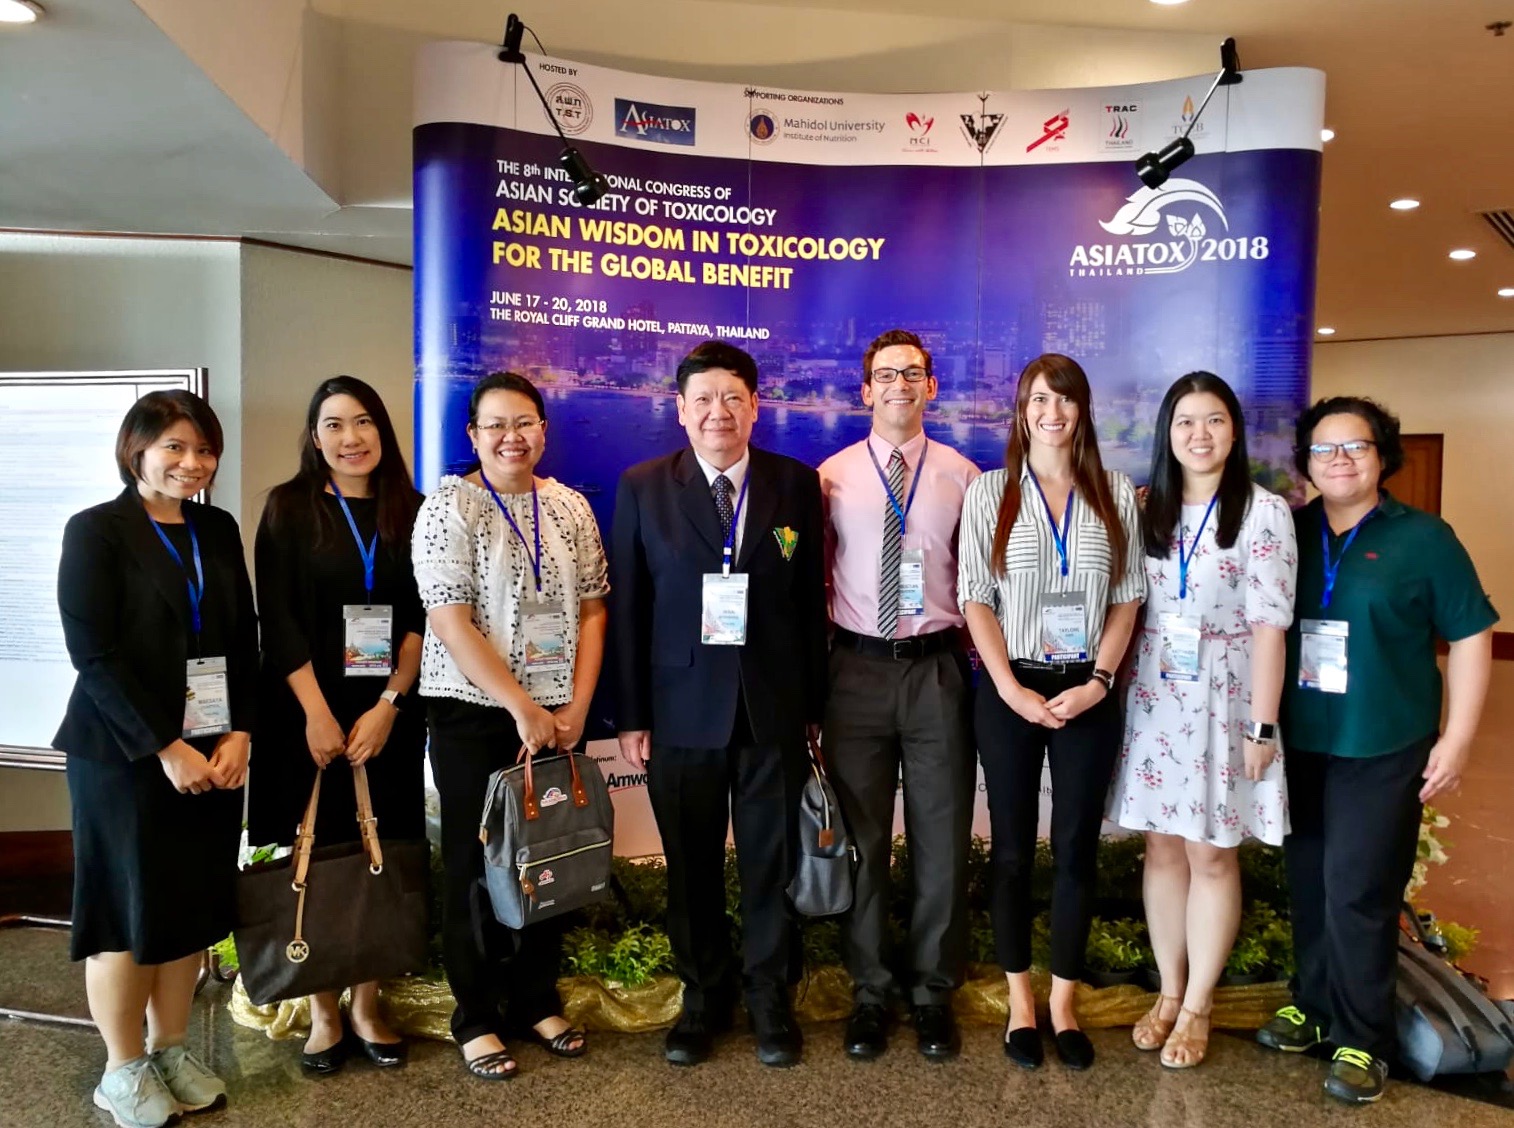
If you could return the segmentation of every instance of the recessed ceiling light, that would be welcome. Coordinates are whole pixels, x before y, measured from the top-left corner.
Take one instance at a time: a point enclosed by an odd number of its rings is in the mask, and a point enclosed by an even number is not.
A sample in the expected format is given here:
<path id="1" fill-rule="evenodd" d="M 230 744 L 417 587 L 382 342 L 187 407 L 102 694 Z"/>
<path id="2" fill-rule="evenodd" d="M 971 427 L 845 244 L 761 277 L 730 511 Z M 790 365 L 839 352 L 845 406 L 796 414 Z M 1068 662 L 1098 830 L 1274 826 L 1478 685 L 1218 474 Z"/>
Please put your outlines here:
<path id="1" fill-rule="evenodd" d="M 1164 6 L 1175 6 L 1187 2 L 1187 0 L 1151 0 L 1152 3 Z"/>
<path id="2" fill-rule="evenodd" d="M 1330 336 L 1335 334 L 1337 330 L 1333 327 L 1327 326 L 1322 326 L 1317 329 L 1317 333 L 1322 336 Z"/>
<path id="3" fill-rule="evenodd" d="M 1514 287 L 1504 287 L 1497 291 L 1498 296 L 1502 298 L 1514 298 Z"/>
<path id="4" fill-rule="evenodd" d="M 1334 139 L 1336 135 L 1334 129 L 1324 128 L 1321 131 L 1321 142 L 1328 142 Z"/>
<path id="5" fill-rule="evenodd" d="M 44 12 L 43 8 L 32 0 L 0 0 L 0 23 L 27 24 L 35 22 Z"/>
<path id="6" fill-rule="evenodd" d="M 1460 248 L 1449 251 L 1449 256 L 1452 260 L 1461 261 L 1465 261 L 1470 260 L 1476 257 L 1477 252 L 1472 249 Z"/>
<path id="7" fill-rule="evenodd" d="M 1420 201 L 1413 198 L 1401 198 L 1392 201 L 1389 206 L 1394 210 L 1405 211 L 1410 211 L 1416 209 L 1420 206 Z"/>

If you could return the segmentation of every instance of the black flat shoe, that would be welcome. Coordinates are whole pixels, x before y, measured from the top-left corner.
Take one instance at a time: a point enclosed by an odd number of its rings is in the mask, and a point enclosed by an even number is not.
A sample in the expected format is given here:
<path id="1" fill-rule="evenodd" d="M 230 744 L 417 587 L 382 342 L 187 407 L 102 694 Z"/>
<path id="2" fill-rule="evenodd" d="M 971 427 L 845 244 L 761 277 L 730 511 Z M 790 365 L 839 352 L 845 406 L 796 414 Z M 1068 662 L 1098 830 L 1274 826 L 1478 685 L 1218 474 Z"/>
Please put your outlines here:
<path id="1" fill-rule="evenodd" d="M 407 1059 L 407 1044 L 402 1041 L 391 1043 L 378 1043 L 356 1038 L 364 1055 L 374 1065 L 383 1068 L 390 1068 L 404 1065 Z"/>
<path id="2" fill-rule="evenodd" d="M 1044 1049 L 1041 1035 L 1038 1027 L 1023 1027 L 1013 1030 L 1007 1030 L 1003 1045 L 1005 1056 L 1016 1065 L 1023 1069 L 1035 1069 L 1040 1067 L 1044 1060 Z"/>
<path id="3" fill-rule="evenodd" d="M 301 1066 L 304 1071 L 313 1075 L 323 1076 L 333 1074 L 339 1071 L 349 1058 L 352 1048 L 353 1034 L 344 1029 L 343 1035 L 336 1043 L 324 1050 L 315 1053 L 301 1052 Z"/>
<path id="4" fill-rule="evenodd" d="M 1086 1035 L 1080 1029 L 1070 1029 L 1054 1033 L 1054 1044 L 1058 1058 L 1066 1068 L 1080 1071 L 1088 1069 L 1093 1063 L 1095 1055 L 1093 1045 Z"/>

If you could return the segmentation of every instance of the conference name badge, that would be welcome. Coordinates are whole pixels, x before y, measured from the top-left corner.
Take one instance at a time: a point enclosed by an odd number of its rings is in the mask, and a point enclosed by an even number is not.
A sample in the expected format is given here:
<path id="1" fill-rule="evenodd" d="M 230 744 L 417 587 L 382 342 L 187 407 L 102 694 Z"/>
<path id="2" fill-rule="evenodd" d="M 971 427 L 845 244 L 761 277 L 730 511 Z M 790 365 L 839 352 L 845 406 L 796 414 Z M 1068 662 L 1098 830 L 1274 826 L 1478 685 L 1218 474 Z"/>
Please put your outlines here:
<path id="1" fill-rule="evenodd" d="M 1168 613 L 1160 616 L 1160 676 L 1162 680 L 1194 682 L 1199 681 L 1199 669 L 1201 630 L 1198 618 Z"/>
<path id="2" fill-rule="evenodd" d="M 1301 623 L 1298 685 L 1303 688 L 1317 689 L 1325 693 L 1345 694 L 1348 683 L 1348 649 L 1349 623 L 1341 620 L 1327 620 L 1305 619 Z"/>
<path id="3" fill-rule="evenodd" d="M 227 733 L 231 731 L 226 657 L 213 657 L 188 660 L 186 672 L 185 709 L 181 736 L 186 739 Z"/>
<path id="4" fill-rule="evenodd" d="M 1049 662 L 1076 662 L 1088 659 L 1085 601 L 1084 592 L 1049 593 L 1042 596 L 1041 604 L 1042 647 L 1045 660 Z"/>
<path id="5" fill-rule="evenodd" d="M 919 616 L 924 614 L 924 548 L 902 548 L 899 564 L 899 594 L 898 611 L 901 616 Z"/>
<path id="6" fill-rule="evenodd" d="M 526 673 L 531 674 L 558 672 L 568 669 L 567 642 L 567 616 L 561 605 L 537 601 L 522 604 L 522 627 Z"/>
<path id="7" fill-rule="evenodd" d="M 344 620 L 344 676 L 389 676 L 393 669 L 393 609 L 391 605 L 344 605 L 342 609 Z"/>
<path id="8" fill-rule="evenodd" d="M 708 645 L 744 645 L 746 640 L 748 575 L 744 573 L 729 575 L 708 573 L 703 575 L 701 625 L 701 642 Z"/>
<path id="9" fill-rule="evenodd" d="M 790 561 L 797 546 L 798 536 L 797 530 L 785 526 L 773 528 L 773 533 L 779 545 L 783 560 L 786 562 Z"/>

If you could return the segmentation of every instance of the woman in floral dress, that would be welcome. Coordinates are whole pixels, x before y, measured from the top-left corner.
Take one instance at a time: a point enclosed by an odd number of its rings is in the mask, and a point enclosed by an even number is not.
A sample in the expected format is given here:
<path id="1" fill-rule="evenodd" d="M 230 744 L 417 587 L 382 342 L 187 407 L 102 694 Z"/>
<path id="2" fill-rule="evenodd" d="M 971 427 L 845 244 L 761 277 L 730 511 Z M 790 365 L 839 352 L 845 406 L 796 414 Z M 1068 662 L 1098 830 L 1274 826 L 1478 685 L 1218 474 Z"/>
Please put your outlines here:
<path id="1" fill-rule="evenodd" d="M 1134 1029 L 1133 1040 L 1140 1050 L 1161 1050 L 1161 1064 L 1175 1069 L 1196 1066 L 1206 1054 L 1213 992 L 1234 940 L 1242 906 L 1236 847 L 1246 835 L 1280 846 L 1288 829 L 1286 788 L 1276 730 L 1285 656 L 1284 635 L 1292 620 L 1297 561 L 1293 519 L 1286 501 L 1251 482 L 1241 408 L 1231 387 L 1215 375 L 1199 372 L 1182 377 L 1169 389 L 1159 409 L 1144 530 L 1148 599 L 1144 629 L 1137 635 L 1135 676 L 1128 691 L 1125 734 L 1107 810 L 1110 820 L 1147 835 L 1144 894 L 1151 940 L 1162 979 L 1159 1001 Z"/>

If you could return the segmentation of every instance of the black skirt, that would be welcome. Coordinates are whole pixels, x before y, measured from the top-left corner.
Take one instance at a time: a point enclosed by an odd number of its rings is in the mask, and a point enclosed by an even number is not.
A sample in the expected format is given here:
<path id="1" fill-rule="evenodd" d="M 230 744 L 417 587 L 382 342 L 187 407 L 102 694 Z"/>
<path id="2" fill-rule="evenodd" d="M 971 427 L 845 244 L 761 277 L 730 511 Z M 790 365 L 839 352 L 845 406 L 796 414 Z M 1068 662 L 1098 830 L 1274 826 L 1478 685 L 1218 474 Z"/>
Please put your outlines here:
<path id="1" fill-rule="evenodd" d="M 241 789 L 182 795 L 169 782 L 156 755 L 137 761 L 100 762 L 69 755 L 66 769 L 71 801 L 75 858 L 71 958 L 76 960 L 100 953 L 128 951 L 139 965 L 154 965 L 184 958 L 229 936 L 235 917 L 235 883 L 243 794 Z"/>

